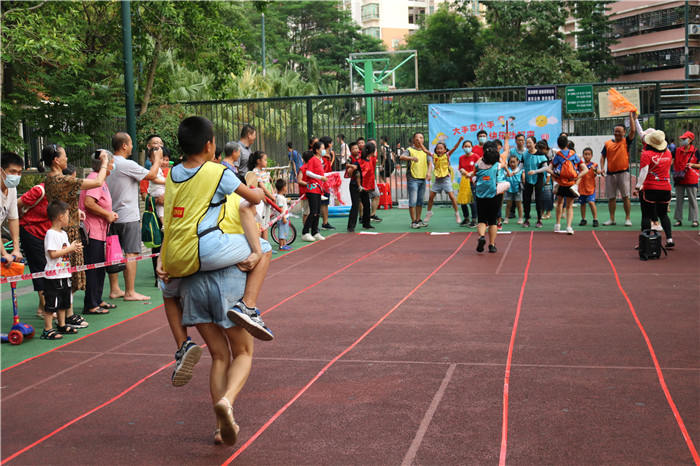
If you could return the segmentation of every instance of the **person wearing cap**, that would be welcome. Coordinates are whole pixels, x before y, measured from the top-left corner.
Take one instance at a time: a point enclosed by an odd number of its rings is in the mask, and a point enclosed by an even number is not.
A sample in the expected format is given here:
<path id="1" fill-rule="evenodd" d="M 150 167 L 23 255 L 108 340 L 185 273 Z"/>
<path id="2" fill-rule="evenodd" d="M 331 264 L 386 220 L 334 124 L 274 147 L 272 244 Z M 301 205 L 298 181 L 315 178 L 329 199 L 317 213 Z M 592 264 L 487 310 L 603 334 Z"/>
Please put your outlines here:
<path id="1" fill-rule="evenodd" d="M 632 143 L 636 134 L 636 112 L 630 112 L 630 131 L 626 138 L 624 125 L 619 124 L 614 127 L 614 139 L 605 142 L 600 159 L 600 168 L 605 175 L 605 191 L 607 195 L 610 219 L 602 224 L 606 226 L 615 225 L 616 198 L 618 190 L 622 199 L 626 218 L 625 226 L 632 226 L 631 215 L 629 157 L 629 147 Z"/>
<path id="2" fill-rule="evenodd" d="M 697 196 L 699 176 L 698 169 L 700 165 L 698 162 L 698 153 L 697 148 L 693 145 L 695 137 L 693 132 L 688 131 L 679 137 L 679 143 L 676 149 L 672 170 L 673 170 L 676 200 L 676 206 L 674 216 L 676 221 L 674 226 L 681 226 L 683 218 L 684 197 L 687 196 L 689 205 L 688 218 L 692 227 L 698 227 L 698 211 Z"/>
<path id="3" fill-rule="evenodd" d="M 667 211 L 667 207 L 671 199 L 670 169 L 672 164 L 672 157 L 667 145 L 664 132 L 658 130 L 644 136 L 643 141 L 646 145 L 641 154 L 640 170 L 634 192 L 639 195 L 642 218 L 641 227 L 642 231 L 650 229 L 652 218 L 659 218 L 666 237 L 666 248 L 674 248 L 674 243 L 672 236 L 671 224 Z"/>

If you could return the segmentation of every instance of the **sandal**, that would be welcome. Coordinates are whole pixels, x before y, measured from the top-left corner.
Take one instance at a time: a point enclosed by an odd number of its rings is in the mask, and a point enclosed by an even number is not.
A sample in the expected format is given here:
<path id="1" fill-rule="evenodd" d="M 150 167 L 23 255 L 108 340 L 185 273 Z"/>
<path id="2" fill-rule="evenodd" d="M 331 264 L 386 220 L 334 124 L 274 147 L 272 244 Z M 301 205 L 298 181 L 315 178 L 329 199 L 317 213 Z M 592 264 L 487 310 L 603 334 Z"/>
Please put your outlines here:
<path id="1" fill-rule="evenodd" d="M 102 315 L 107 314 L 111 311 L 101 308 L 103 307 L 97 307 L 96 309 L 92 310 L 88 309 L 84 309 L 82 312 L 83 315 Z"/>
<path id="2" fill-rule="evenodd" d="M 58 333 L 62 334 L 62 335 L 66 334 L 70 335 L 79 333 L 78 332 L 78 330 L 74 328 L 67 325 L 62 327 L 58 326 L 57 329 Z"/>
<path id="3" fill-rule="evenodd" d="M 214 432 L 214 436 L 213 443 L 216 445 L 222 445 L 223 443 L 221 432 L 220 428 L 216 428 Z"/>
<path id="4" fill-rule="evenodd" d="M 104 302 L 100 304 L 99 307 L 105 309 L 116 309 L 117 307 L 117 305 L 109 303 Z"/>
<path id="5" fill-rule="evenodd" d="M 214 405 L 215 414 L 217 418 L 222 440 L 225 444 L 230 446 L 236 443 L 239 427 L 235 422 L 233 415 L 233 409 L 229 401 L 224 397 Z"/>
<path id="6" fill-rule="evenodd" d="M 54 328 L 48 330 L 44 330 L 40 338 L 46 340 L 58 340 L 63 338 L 64 337 L 55 330 Z"/>

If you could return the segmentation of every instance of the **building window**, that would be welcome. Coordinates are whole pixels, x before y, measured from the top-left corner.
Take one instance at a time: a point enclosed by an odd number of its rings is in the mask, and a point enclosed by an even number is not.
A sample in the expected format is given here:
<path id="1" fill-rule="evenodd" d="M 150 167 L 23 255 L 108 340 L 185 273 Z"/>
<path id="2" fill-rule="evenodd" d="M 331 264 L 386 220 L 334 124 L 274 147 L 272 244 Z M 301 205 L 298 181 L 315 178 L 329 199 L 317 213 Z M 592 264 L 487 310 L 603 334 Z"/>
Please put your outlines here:
<path id="1" fill-rule="evenodd" d="M 391 43 L 391 47 L 394 49 L 397 49 L 400 45 L 400 40 L 398 39 L 392 39 Z"/>
<path id="2" fill-rule="evenodd" d="M 381 38 L 380 28 L 378 27 L 368 27 L 370 28 L 365 28 L 362 30 L 363 34 L 371 36 L 376 38 L 379 39 Z"/>
<path id="3" fill-rule="evenodd" d="M 408 23 L 411 24 L 418 24 L 421 16 L 424 16 L 426 11 L 425 8 L 411 7 L 409 7 L 408 12 Z"/>
<path id="4" fill-rule="evenodd" d="M 361 6 L 361 16 L 363 21 L 374 20 L 379 19 L 379 3 L 372 3 Z"/>
<path id="5" fill-rule="evenodd" d="M 623 67 L 623 74 L 632 74 L 671 69 L 683 68 L 685 64 L 684 47 L 673 48 L 627 55 L 615 59 L 618 64 Z M 697 57 L 700 49 L 691 47 L 688 52 L 691 57 Z"/>
<path id="6" fill-rule="evenodd" d="M 612 31 L 613 37 L 618 38 L 628 37 L 643 34 L 671 29 L 682 28 L 685 24 L 685 6 L 676 7 L 647 12 L 613 21 L 612 22 Z M 690 6 L 689 15 L 692 23 L 694 18 L 700 18 L 700 7 L 696 6 Z"/>

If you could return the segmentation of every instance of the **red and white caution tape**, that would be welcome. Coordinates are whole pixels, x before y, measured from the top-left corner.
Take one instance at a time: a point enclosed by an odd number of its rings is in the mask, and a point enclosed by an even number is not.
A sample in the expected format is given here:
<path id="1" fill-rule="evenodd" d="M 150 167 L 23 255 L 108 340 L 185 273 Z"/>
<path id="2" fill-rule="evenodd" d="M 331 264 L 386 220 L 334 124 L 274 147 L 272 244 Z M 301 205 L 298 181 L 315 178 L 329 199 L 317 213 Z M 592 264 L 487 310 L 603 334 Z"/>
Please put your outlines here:
<path id="1" fill-rule="evenodd" d="M 134 262 L 159 256 L 161 254 L 159 253 L 145 255 L 125 258 L 124 259 L 111 261 L 57 269 L 49 271 L 44 271 L 31 274 L 27 274 L 7 277 L 0 277 L 0 283 L 8 283 L 37 278 L 42 278 L 54 276 L 60 273 L 71 273 L 94 269 L 100 268 L 121 263 Z"/>
<path id="2" fill-rule="evenodd" d="M 298 203 L 302 201 L 306 194 L 303 194 L 295 201 L 283 212 L 270 221 L 267 225 L 261 225 L 260 230 L 261 232 L 270 228 L 274 224 L 278 221 L 278 219 L 282 217 L 287 215 Z"/>

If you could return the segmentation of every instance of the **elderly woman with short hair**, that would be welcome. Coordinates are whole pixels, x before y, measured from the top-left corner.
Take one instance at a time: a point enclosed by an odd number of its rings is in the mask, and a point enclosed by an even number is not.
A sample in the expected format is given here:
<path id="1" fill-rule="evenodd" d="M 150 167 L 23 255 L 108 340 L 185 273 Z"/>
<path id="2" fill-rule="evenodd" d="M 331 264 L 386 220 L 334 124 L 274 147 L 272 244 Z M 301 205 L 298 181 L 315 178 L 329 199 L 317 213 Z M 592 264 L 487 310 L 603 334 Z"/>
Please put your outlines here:
<path id="1" fill-rule="evenodd" d="M 83 246 L 84 264 L 90 264 L 105 262 L 105 250 L 106 236 L 110 224 L 119 217 L 112 209 L 112 199 L 107 184 L 103 182 L 101 186 L 87 190 L 81 191 L 79 201 L 80 209 L 86 213 L 84 223 L 87 234 L 88 240 Z M 90 269 L 85 272 L 86 280 L 83 314 L 92 315 L 107 314 L 115 305 L 104 302 L 102 296 L 105 278 L 105 267 Z M 92 171 L 85 179 L 95 179 L 104 163 L 99 158 L 102 153 L 106 154 L 108 158 L 107 169 L 107 177 L 113 168 L 113 155 L 110 151 L 102 149 L 95 152 L 97 157 L 92 160 Z"/>
<path id="2" fill-rule="evenodd" d="M 231 141 L 226 143 L 224 147 L 224 157 L 221 161 L 221 164 L 233 171 L 242 181 L 244 181 L 238 173 L 238 169 L 236 168 L 235 163 L 239 160 L 241 153 L 241 145 L 239 142 Z"/>

